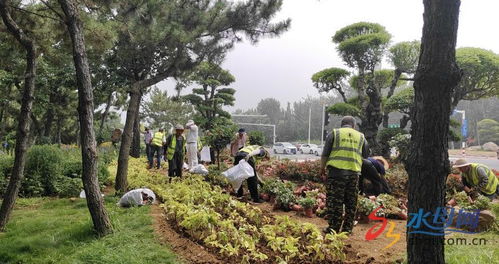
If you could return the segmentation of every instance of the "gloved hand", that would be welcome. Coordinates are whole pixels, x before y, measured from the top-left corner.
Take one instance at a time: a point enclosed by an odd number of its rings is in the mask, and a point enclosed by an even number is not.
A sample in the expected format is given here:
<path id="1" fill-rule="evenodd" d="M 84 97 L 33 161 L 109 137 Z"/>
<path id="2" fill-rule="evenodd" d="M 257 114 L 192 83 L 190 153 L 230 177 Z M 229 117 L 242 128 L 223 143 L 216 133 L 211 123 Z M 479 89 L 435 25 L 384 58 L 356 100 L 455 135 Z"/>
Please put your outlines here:
<path id="1" fill-rule="evenodd" d="M 250 160 L 250 155 L 246 155 L 244 158 L 244 160 L 248 162 L 249 158 Z"/>

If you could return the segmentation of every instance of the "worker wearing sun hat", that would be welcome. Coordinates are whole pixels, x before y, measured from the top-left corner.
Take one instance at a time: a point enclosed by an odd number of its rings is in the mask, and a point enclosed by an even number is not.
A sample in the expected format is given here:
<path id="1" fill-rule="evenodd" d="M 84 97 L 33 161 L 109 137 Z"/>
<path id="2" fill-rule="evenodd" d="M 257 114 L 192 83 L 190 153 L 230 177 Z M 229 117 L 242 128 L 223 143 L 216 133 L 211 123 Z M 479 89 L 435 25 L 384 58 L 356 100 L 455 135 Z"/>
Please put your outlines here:
<path id="1" fill-rule="evenodd" d="M 462 180 L 465 187 L 465 191 L 468 193 L 475 189 L 479 191 L 483 195 L 487 197 L 492 200 L 499 194 L 499 190 L 498 188 L 499 182 L 492 170 L 485 165 L 476 163 L 469 163 L 464 159 L 459 159 L 454 162 L 453 168 L 457 168 L 461 173 Z"/>
<path id="2" fill-rule="evenodd" d="M 184 127 L 179 124 L 175 126 L 175 134 L 170 134 L 166 140 L 165 149 L 165 156 L 168 161 L 168 176 L 172 177 L 174 176 L 181 177 L 182 175 L 183 162 L 185 154 L 186 139 L 183 135 Z"/>

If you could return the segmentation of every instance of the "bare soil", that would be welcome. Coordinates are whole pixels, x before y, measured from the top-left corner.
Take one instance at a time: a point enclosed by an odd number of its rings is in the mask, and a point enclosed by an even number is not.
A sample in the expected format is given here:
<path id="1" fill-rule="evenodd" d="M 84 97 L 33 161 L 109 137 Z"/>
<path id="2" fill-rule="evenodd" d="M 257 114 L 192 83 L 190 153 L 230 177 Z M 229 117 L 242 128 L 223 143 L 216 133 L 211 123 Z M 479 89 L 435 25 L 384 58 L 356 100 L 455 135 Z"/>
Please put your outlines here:
<path id="1" fill-rule="evenodd" d="M 152 205 L 151 211 L 151 215 L 153 218 L 153 226 L 158 239 L 161 243 L 169 246 L 184 263 L 207 264 L 212 264 L 226 263 L 210 252 L 205 248 L 186 237 L 181 234 L 177 233 L 164 217 L 163 209 L 156 205 Z"/>

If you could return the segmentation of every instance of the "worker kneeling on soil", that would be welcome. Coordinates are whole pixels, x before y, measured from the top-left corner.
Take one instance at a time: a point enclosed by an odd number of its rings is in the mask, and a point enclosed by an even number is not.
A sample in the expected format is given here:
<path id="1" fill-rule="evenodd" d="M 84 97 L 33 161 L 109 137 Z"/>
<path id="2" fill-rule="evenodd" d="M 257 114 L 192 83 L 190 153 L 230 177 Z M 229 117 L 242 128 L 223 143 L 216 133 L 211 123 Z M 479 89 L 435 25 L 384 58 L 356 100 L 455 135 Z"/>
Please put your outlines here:
<path id="1" fill-rule="evenodd" d="M 377 160 L 370 157 L 366 159 L 363 159 L 362 164 L 361 171 L 361 175 L 359 179 L 359 189 L 360 193 L 367 195 L 373 195 L 377 196 L 380 194 L 385 193 L 390 194 L 391 190 L 383 176 L 385 173 L 385 169 L 383 165 Z M 365 188 L 364 183 L 364 179 L 369 180 L 371 184 Z"/>
<path id="2" fill-rule="evenodd" d="M 255 175 L 247 179 L 248 186 L 253 202 L 257 203 L 261 203 L 258 192 L 258 178 L 256 170 L 256 161 L 262 159 L 269 159 L 270 157 L 269 152 L 262 147 L 257 145 L 252 145 L 243 148 L 238 151 L 235 156 L 234 165 L 237 165 L 243 159 L 247 161 L 249 165 L 253 168 Z M 243 194 L 243 185 L 237 190 L 237 196 L 242 198 Z"/>
<path id="3" fill-rule="evenodd" d="M 124 194 L 121 198 L 118 203 L 119 206 L 126 207 L 140 206 L 144 205 L 151 204 L 155 201 L 155 195 L 152 190 L 145 188 L 141 188 L 139 189 L 135 189 L 128 192 Z"/>
<path id="4" fill-rule="evenodd" d="M 478 190 L 481 194 L 492 200 L 499 195 L 499 182 L 492 170 L 485 165 L 477 163 L 469 163 L 464 159 L 459 159 L 454 162 L 453 168 L 457 168 L 461 172 L 461 176 L 464 187 L 465 192 L 469 193 L 474 190 Z"/>

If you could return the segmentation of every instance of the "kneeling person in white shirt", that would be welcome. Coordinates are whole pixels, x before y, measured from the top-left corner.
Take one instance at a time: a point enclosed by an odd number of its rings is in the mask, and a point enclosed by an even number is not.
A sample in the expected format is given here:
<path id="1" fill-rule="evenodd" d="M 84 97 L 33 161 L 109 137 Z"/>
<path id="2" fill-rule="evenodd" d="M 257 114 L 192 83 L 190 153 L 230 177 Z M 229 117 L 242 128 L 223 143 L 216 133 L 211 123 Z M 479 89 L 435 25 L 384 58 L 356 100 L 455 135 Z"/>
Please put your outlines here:
<path id="1" fill-rule="evenodd" d="M 121 198 L 118 203 L 119 206 L 126 207 L 140 206 L 144 205 L 151 204 L 155 201 L 155 196 L 153 192 L 149 189 L 145 188 L 140 188 L 142 189 L 135 189 L 128 192 L 124 194 Z"/>

